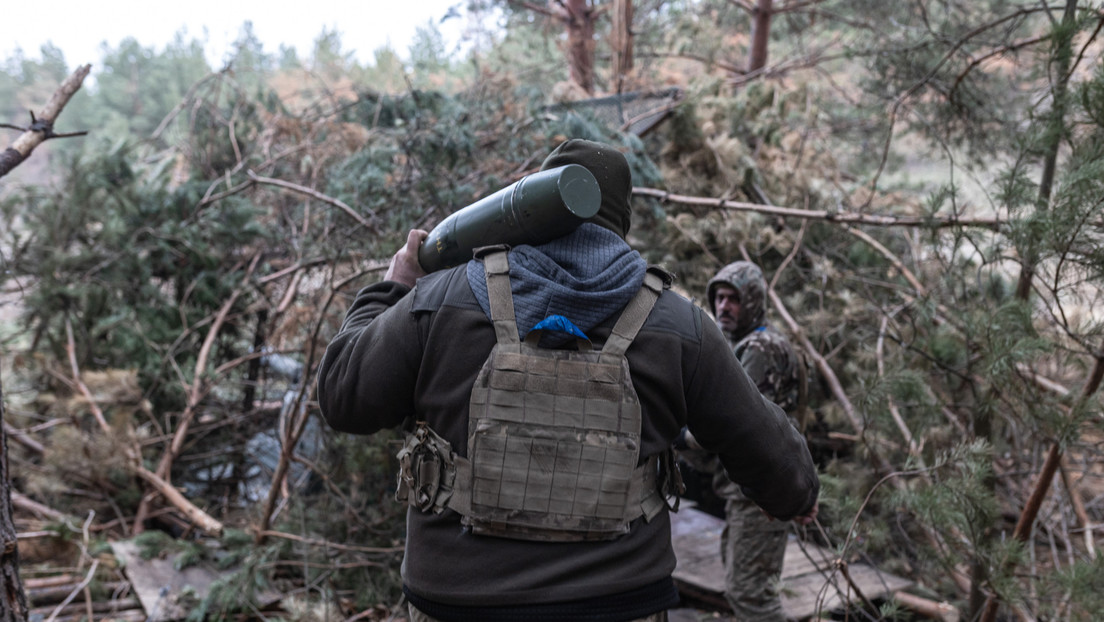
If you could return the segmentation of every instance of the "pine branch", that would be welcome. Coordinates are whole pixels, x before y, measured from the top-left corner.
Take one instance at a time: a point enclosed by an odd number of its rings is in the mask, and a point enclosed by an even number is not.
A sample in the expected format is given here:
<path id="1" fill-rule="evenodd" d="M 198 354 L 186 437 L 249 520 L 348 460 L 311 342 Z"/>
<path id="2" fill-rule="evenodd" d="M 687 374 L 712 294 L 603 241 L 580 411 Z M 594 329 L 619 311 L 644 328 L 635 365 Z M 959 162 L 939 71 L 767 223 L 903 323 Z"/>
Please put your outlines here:
<path id="1" fill-rule="evenodd" d="M 1013 537 L 1020 542 L 1026 542 L 1036 518 L 1056 473 L 1060 467 L 1063 454 L 1063 442 L 1055 441 L 1050 448 L 1031 494 L 1023 509 L 1013 532 Z M 1104 343 L 1102 343 L 1093 368 L 1072 411 L 1077 412 L 1087 404 L 1089 400 L 1099 387 L 1104 376 Z M 979 622 L 995 622 L 999 602 L 995 593 L 990 593 L 986 600 L 984 609 Z M 1014 567 L 1013 562 L 1006 562 L 1003 569 L 1010 572 Z"/>
<path id="2" fill-rule="evenodd" d="M 182 450 L 191 422 L 197 413 L 200 402 L 210 389 L 209 383 L 204 378 L 207 372 L 207 360 L 214 342 L 226 320 L 230 310 L 240 295 L 246 288 L 260 258 L 260 254 L 256 254 L 252 259 L 238 288 L 234 290 L 219 310 L 200 349 L 193 371 L 192 385 L 185 385 L 187 397 L 186 405 L 169 446 L 162 455 L 155 473 L 139 473 L 170 501 L 175 505 L 183 498 L 168 482 L 173 462 Z M 135 529 L 141 532 L 141 525 L 149 511 L 150 497 L 144 497 L 139 505 L 135 522 Z M 212 519 L 198 524 L 209 531 L 214 529 L 216 533 L 221 532 L 223 526 Z M 185 512 L 193 521 L 202 520 L 193 513 Z"/>
<path id="3" fill-rule="evenodd" d="M 955 97 L 955 93 L 961 83 L 972 70 L 985 61 L 996 56 L 1000 56 L 1013 51 L 1050 39 L 1051 35 L 1043 35 L 1018 41 L 997 48 L 971 61 L 964 70 L 959 73 L 952 86 L 947 93 L 947 98 L 953 101 Z"/>
<path id="4" fill-rule="evenodd" d="M 241 285 L 234 290 L 219 310 L 202 344 L 194 367 L 192 384 L 187 389 L 187 402 L 169 448 L 163 455 L 156 472 L 158 476 L 167 480 L 171 471 L 172 463 L 183 447 L 190 423 L 198 411 L 199 403 L 209 390 L 209 385 L 204 379 L 207 369 L 207 364 L 210 351 L 233 305 L 246 288 L 260 257 L 260 253 L 253 257 L 242 279 Z"/>
<path id="5" fill-rule="evenodd" d="M 926 85 L 936 76 L 938 72 L 968 41 L 981 34 L 1006 22 L 1035 12 L 1040 9 L 1023 8 L 989 23 L 978 26 L 957 40 L 934 65 L 927 74 L 895 98 L 888 111 L 888 129 L 878 166 L 870 182 L 870 188 L 875 189 L 889 159 L 890 146 L 893 141 L 893 130 L 900 112 L 906 101 L 910 100 L 922 87 Z"/>
<path id="6" fill-rule="evenodd" d="M 1057 158 L 1062 140 L 1068 131 L 1065 125 L 1070 61 L 1072 56 L 1072 35 L 1067 31 L 1058 40 L 1052 59 L 1055 63 L 1058 81 L 1052 88 L 1053 103 L 1048 124 L 1053 131 L 1045 148 L 1037 201 L 1038 209 L 1045 210 L 1050 204 L 1052 187 L 1057 166 Z M 1031 493 L 1022 510 L 1012 537 L 1021 542 L 1026 541 L 1060 464 L 1064 449 L 1062 439 L 1056 439 L 1052 444 Z M 1021 250 L 1022 262 L 1015 296 L 1022 301 L 1028 301 L 1039 255 L 1035 241 L 1029 239 Z M 1083 408 L 1098 387 L 1104 374 L 1104 348 L 1097 353 L 1094 367 L 1071 411 L 1076 414 Z M 990 591 L 980 611 L 980 622 L 994 622 L 999 604 L 998 593 Z M 1067 0 L 1062 21 L 1062 27 L 1072 27 L 1076 17 L 1077 0 Z M 1016 567 L 1014 561 L 1006 560 L 1000 569 L 1009 573 Z"/>
<path id="7" fill-rule="evenodd" d="M 771 303 L 786 324 L 790 332 L 817 366 L 837 401 L 850 421 L 856 433 L 856 441 L 866 444 L 871 459 L 879 473 L 890 474 L 894 471 L 888 461 L 876 451 L 870 441 L 885 441 L 876 437 L 871 439 L 864 423 L 858 417 L 837 376 L 827 361 L 817 350 L 791 315 L 774 289 L 770 288 L 768 293 Z M 870 236 L 850 226 L 844 226 L 847 231 L 865 241 L 889 259 L 892 263 L 916 289 L 917 294 L 923 295 L 926 291 L 920 282 L 893 253 Z M 962 592 L 969 592 L 971 586 L 965 568 L 953 567 L 948 569 L 951 577 Z M 933 548 L 940 550 L 946 547 L 943 536 L 937 531 L 922 526 L 921 532 Z M 739 249 L 745 260 L 750 260 L 750 255 L 742 243 Z M 774 206 L 754 204 L 744 204 L 750 209 Z M 964 537 L 956 530 L 952 530 L 952 536 L 959 539 Z M 888 479 L 900 488 L 900 482 L 892 477 Z M 764 204 L 770 203 L 766 197 L 761 197 Z M 910 436 L 906 430 L 905 437 Z"/>
<path id="8" fill-rule="evenodd" d="M 274 533 L 269 530 L 277 509 L 277 501 L 285 487 L 285 479 L 290 466 L 291 458 L 310 414 L 304 411 L 301 421 L 294 421 L 291 427 L 281 420 L 280 430 L 282 434 L 280 455 L 273 473 L 272 480 L 262 508 L 257 527 L 254 533 L 255 544 L 261 544 Z M 319 308 L 311 337 L 308 341 L 310 345 L 306 363 L 304 365 L 304 378 L 310 377 L 318 334 L 322 327 L 327 310 L 341 288 L 335 285 L 330 287 L 324 301 Z M 301 383 L 296 400 L 290 410 L 290 416 L 295 417 L 306 394 L 314 384 L 309 382 L 305 384 Z M 347 284 L 353 277 L 342 282 Z"/>
<path id="9" fill-rule="evenodd" d="M 293 541 L 312 546 L 320 547 L 329 550 L 337 550 L 362 553 L 379 554 L 390 554 L 401 553 L 405 550 L 403 546 L 383 547 L 374 547 L 356 546 L 338 543 L 327 540 L 306 537 L 281 531 L 269 530 L 256 535 L 264 537 L 275 537 Z"/>

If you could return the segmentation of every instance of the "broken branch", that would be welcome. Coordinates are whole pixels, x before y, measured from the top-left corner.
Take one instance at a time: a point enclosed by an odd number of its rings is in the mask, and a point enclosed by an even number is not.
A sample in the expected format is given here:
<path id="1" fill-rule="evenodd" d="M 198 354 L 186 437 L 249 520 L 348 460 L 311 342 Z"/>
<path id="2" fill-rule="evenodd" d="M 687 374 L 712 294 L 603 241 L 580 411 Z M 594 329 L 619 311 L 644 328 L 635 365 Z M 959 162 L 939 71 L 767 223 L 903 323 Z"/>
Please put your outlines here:
<path id="1" fill-rule="evenodd" d="M 37 146 L 46 140 L 52 138 L 82 135 L 86 132 L 62 134 L 54 134 L 53 125 L 63 108 L 80 87 L 90 71 L 91 65 L 86 64 L 76 69 L 60 86 L 37 116 L 31 114 L 32 124 L 16 139 L 14 143 L 0 154 L 0 178 L 5 175 L 25 160 Z"/>

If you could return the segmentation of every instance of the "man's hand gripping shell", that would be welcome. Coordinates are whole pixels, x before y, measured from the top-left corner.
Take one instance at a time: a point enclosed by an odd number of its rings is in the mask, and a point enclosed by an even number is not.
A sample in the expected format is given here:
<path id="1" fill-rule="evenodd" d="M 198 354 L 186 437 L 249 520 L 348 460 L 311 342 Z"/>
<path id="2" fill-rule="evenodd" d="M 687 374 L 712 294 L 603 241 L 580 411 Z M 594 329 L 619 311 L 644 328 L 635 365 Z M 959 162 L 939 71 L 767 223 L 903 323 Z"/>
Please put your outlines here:
<path id="1" fill-rule="evenodd" d="M 391 260 L 383 280 L 395 281 L 413 287 L 417 279 L 427 274 L 422 268 L 418 259 L 418 250 L 428 236 L 428 231 L 414 229 L 409 231 L 405 245 L 397 251 Z"/>

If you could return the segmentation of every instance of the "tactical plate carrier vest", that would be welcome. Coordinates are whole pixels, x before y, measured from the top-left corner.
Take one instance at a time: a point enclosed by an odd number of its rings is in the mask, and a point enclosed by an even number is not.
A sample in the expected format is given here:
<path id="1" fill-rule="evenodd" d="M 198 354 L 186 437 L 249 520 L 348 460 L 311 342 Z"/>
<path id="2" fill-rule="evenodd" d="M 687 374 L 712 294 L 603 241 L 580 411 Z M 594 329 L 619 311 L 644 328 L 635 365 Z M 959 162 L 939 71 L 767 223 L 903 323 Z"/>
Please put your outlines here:
<path id="1" fill-rule="evenodd" d="M 473 533 L 527 540 L 554 541 L 610 540 L 629 532 L 630 522 L 641 516 L 650 521 L 667 503 L 659 488 L 669 488 L 673 461 L 652 457 L 639 467 L 641 410 L 624 355 L 667 283 L 661 271 L 649 270 L 641 288 L 623 311 L 601 351 L 594 351 L 589 340 L 577 338 L 577 349 L 547 349 L 537 347 L 543 330 L 531 330 L 523 342 L 518 338 L 506 252 L 495 247 L 483 258 L 497 343 L 477 377 L 470 400 L 467 458 L 456 455 L 445 441 L 421 421 L 399 455 L 401 468 L 397 498 L 423 511 L 441 512 L 447 507 L 459 512 Z"/>

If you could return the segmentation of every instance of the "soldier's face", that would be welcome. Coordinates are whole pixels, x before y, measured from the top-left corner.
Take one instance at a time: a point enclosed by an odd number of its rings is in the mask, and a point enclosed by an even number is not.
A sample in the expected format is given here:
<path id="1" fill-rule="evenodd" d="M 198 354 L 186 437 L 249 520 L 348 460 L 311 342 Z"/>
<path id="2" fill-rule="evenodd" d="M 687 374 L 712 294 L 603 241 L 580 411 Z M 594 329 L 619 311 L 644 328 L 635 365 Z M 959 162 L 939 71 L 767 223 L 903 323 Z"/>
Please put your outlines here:
<path id="1" fill-rule="evenodd" d="M 714 296 L 713 305 L 715 310 L 717 325 L 724 331 L 730 333 L 736 331 L 740 310 L 740 301 L 737 291 L 731 287 L 723 285 L 718 285 L 714 291 Z"/>

